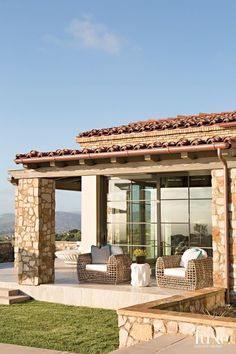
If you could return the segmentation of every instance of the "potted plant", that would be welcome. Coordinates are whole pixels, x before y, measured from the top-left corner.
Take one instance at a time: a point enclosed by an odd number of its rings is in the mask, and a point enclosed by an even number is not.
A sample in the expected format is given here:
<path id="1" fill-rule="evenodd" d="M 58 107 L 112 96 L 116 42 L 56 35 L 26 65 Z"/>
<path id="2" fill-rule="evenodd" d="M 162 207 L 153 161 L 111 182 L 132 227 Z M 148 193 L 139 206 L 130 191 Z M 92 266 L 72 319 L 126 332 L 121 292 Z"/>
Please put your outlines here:
<path id="1" fill-rule="evenodd" d="M 136 248 L 133 252 L 133 254 L 136 258 L 136 263 L 141 264 L 145 263 L 147 254 L 147 251 L 144 249 L 137 248 L 137 250 Z"/>

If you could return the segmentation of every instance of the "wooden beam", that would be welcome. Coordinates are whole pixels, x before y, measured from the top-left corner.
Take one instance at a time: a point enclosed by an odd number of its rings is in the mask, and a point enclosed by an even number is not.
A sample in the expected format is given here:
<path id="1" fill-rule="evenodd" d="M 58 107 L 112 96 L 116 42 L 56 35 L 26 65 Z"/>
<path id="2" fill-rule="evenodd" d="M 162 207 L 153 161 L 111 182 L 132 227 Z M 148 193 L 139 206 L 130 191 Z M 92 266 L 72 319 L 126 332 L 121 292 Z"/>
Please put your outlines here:
<path id="1" fill-rule="evenodd" d="M 128 161 L 124 158 L 120 157 L 111 157 L 110 160 L 111 163 L 114 164 L 123 164 L 127 162 Z"/>
<path id="2" fill-rule="evenodd" d="M 188 159 L 192 160 L 197 158 L 195 154 L 194 153 L 186 152 L 181 152 L 181 159 Z"/>
<path id="3" fill-rule="evenodd" d="M 91 159 L 79 159 L 78 161 L 79 165 L 86 165 L 91 166 L 95 165 L 95 161 Z"/>
<path id="4" fill-rule="evenodd" d="M 26 164 L 23 164 L 23 167 L 26 169 L 36 169 L 40 166 L 38 164 L 34 163 L 30 163 Z"/>
<path id="5" fill-rule="evenodd" d="M 50 161 L 49 164 L 50 167 L 64 167 L 69 165 L 68 162 L 64 161 Z"/>
<path id="6" fill-rule="evenodd" d="M 81 191 L 81 183 L 79 182 L 75 183 L 74 181 L 74 183 L 70 183 L 58 181 L 56 181 L 56 189 L 61 190 L 79 191 Z"/>
<path id="7" fill-rule="evenodd" d="M 232 148 L 234 149 L 231 149 L 231 156 L 234 157 L 236 156 L 236 148 Z"/>
<path id="8" fill-rule="evenodd" d="M 18 181 L 20 180 L 13 178 L 15 177 L 9 177 L 8 180 L 12 185 L 17 186 L 18 185 Z"/>
<path id="9" fill-rule="evenodd" d="M 144 161 L 150 161 L 157 162 L 161 160 L 160 157 L 161 156 L 146 154 L 148 155 L 144 155 Z"/>

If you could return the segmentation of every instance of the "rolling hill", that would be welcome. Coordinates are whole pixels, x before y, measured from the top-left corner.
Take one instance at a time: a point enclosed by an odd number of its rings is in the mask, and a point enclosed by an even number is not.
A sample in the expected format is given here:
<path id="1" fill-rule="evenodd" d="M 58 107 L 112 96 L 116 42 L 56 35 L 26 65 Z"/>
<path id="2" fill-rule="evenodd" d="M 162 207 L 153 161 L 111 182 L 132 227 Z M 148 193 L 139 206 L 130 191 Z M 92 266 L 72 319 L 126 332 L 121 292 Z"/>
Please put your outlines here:
<path id="1" fill-rule="evenodd" d="M 81 217 L 80 213 L 57 211 L 56 214 L 56 232 L 59 233 L 65 231 L 67 231 L 73 229 L 80 229 L 81 227 Z M 6 233 L 13 233 L 14 229 L 14 223 L 15 215 L 12 213 L 7 213 L 0 215 L 0 232 L 1 234 Z"/>

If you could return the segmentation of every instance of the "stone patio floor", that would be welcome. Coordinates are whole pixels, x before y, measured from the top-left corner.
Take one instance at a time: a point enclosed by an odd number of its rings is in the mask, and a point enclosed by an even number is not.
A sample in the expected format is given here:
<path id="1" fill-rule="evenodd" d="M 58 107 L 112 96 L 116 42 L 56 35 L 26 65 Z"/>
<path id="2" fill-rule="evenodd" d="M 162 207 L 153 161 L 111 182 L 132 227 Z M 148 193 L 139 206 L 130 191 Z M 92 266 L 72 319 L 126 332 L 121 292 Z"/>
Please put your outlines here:
<path id="1" fill-rule="evenodd" d="M 120 349 L 113 351 L 108 354 L 155 354 L 159 353 L 166 354 L 190 354 L 216 354 L 220 353 L 229 354 L 235 354 L 236 350 L 236 345 L 229 344 L 221 345 L 197 345 L 194 338 L 190 337 L 173 335 L 163 335 L 153 340 L 135 345 L 128 348 Z M 27 347 L 8 344 L 0 344 L 0 353 L 5 354 L 74 354 L 72 353 L 59 351 Z"/>
<path id="2" fill-rule="evenodd" d="M 214 354 L 220 353 L 229 354 L 236 354 L 236 345 L 232 344 L 226 344 L 222 345 L 216 344 L 196 344 L 195 338 L 187 336 L 181 335 L 164 335 L 147 342 L 143 342 L 127 348 L 119 349 L 109 353 L 110 354 L 156 354 L 160 352 L 162 354 Z"/>
<path id="3" fill-rule="evenodd" d="M 4 344 L 0 343 L 0 353 L 3 354 L 74 354 L 72 353 L 59 351 L 55 350 L 51 350 L 36 348 L 20 346 L 9 344 Z"/>
<path id="4" fill-rule="evenodd" d="M 62 261 L 56 258 L 55 263 L 55 284 L 45 284 L 38 286 L 19 286 L 17 283 L 17 277 L 15 272 L 13 263 L 0 263 L 0 287 L 13 288 L 18 288 L 25 293 L 35 299 L 41 301 L 45 301 L 69 305 L 84 306 L 111 309 L 115 310 L 119 308 L 130 306 L 135 304 L 147 302 L 168 297 L 182 293 L 182 290 L 162 288 L 157 287 L 156 284 L 155 279 L 152 279 L 150 286 L 141 288 L 133 287 L 129 284 L 110 285 L 104 284 L 79 283 L 77 277 L 76 266 L 66 264 Z"/>

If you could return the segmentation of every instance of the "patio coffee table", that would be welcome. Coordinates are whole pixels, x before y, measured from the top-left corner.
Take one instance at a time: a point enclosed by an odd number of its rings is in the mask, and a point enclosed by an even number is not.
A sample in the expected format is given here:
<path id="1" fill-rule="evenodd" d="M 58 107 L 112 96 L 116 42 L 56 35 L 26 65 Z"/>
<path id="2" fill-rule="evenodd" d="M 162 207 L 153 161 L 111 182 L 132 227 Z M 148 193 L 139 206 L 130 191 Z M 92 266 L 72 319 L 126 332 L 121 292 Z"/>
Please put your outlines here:
<path id="1" fill-rule="evenodd" d="M 140 287 L 147 286 L 149 285 L 151 272 L 150 266 L 148 263 L 142 264 L 133 263 L 131 266 L 131 285 L 134 286 Z"/>
<path id="2" fill-rule="evenodd" d="M 77 264 L 78 256 L 82 253 L 79 250 L 75 249 L 73 250 L 66 250 L 56 251 L 55 253 L 56 257 L 62 260 L 67 264 Z"/>

